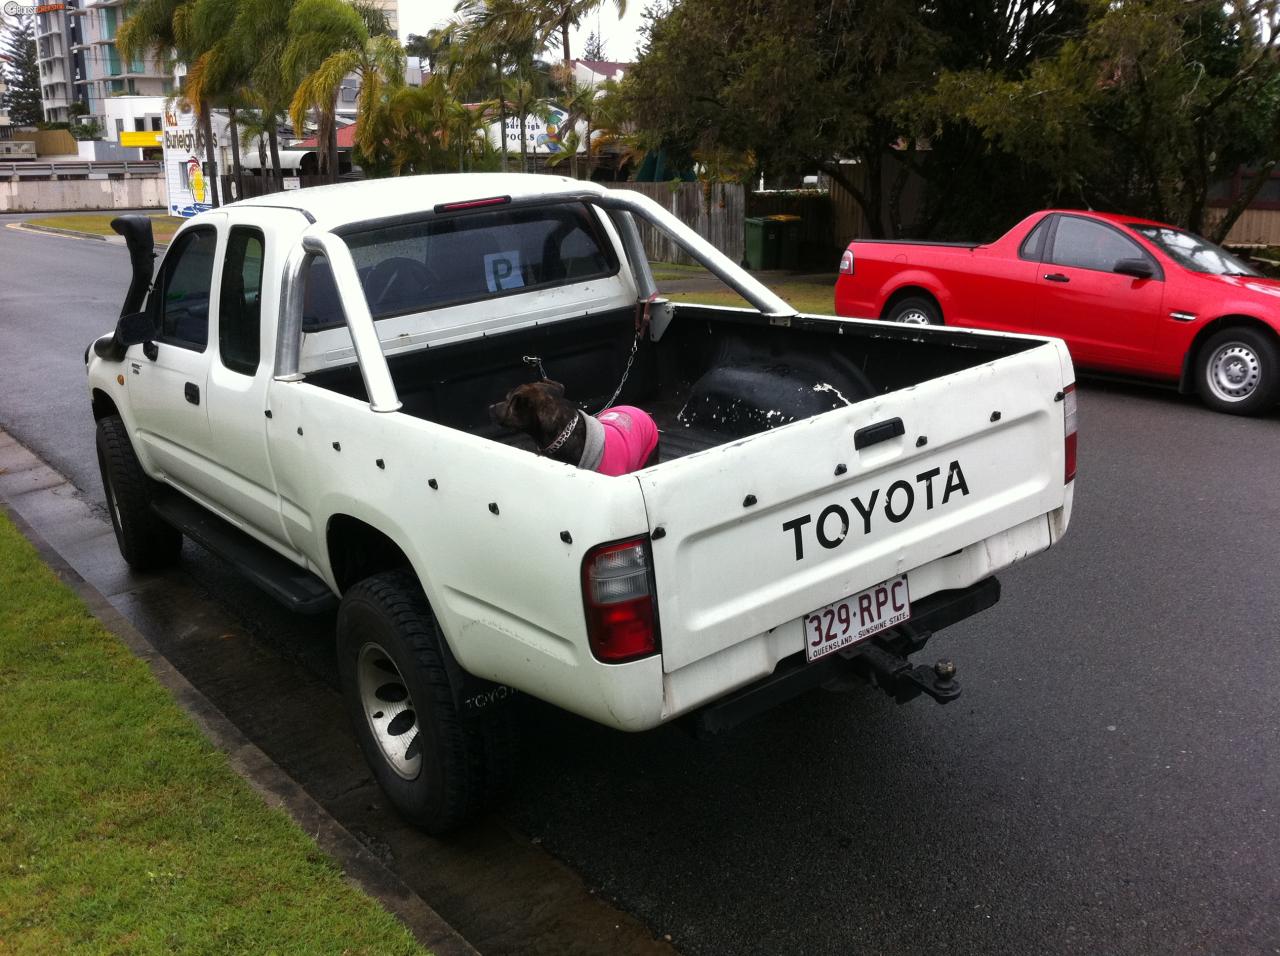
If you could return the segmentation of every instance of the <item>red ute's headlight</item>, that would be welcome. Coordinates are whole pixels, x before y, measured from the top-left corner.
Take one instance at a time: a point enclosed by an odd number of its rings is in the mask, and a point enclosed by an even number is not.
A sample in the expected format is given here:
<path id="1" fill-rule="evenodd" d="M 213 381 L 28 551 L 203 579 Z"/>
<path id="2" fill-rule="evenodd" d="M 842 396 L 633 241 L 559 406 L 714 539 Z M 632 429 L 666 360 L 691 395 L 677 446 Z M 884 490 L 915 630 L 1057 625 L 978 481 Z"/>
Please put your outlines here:
<path id="1" fill-rule="evenodd" d="M 1077 437 L 1078 419 L 1076 387 L 1074 382 L 1063 389 L 1064 411 L 1064 441 L 1065 461 L 1064 484 L 1070 482 L 1075 479 L 1077 472 Z"/>
<path id="2" fill-rule="evenodd" d="M 854 256 L 852 250 L 846 249 L 842 256 L 840 263 L 839 274 L 854 275 Z"/>
<path id="3" fill-rule="evenodd" d="M 633 660 L 655 653 L 658 649 L 658 630 L 649 545 L 646 536 L 593 548 L 585 556 L 582 567 L 582 590 L 589 642 L 594 656 L 603 663 L 618 663 Z"/>

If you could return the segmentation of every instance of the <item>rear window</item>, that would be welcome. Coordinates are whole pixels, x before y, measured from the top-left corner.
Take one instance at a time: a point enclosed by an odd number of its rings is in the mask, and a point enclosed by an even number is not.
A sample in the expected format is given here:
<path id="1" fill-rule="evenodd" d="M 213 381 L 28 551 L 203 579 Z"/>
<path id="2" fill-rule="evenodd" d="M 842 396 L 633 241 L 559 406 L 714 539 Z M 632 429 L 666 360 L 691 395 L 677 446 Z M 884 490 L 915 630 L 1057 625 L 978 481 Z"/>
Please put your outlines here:
<path id="1" fill-rule="evenodd" d="M 508 209 L 429 219 L 346 233 L 344 237 L 354 259 L 371 314 L 374 320 L 613 275 L 619 269 L 617 260 L 593 213 L 580 203 L 528 209 Z M 308 269 L 304 300 L 304 330 L 313 331 L 340 325 L 344 321 L 327 261 L 316 259 Z"/>

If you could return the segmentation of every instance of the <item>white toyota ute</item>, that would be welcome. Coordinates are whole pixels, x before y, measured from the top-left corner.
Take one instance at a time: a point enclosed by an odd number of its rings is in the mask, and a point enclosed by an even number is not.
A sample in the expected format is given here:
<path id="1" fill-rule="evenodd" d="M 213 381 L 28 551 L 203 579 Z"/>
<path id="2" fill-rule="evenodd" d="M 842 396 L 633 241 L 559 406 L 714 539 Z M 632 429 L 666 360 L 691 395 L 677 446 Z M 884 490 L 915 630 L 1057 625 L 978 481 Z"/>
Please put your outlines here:
<path id="1" fill-rule="evenodd" d="M 223 557 L 299 613 L 336 608 L 340 679 L 358 738 L 379 782 L 400 812 L 435 833 L 458 826 L 502 788 L 516 752 L 511 706 L 522 693 L 622 731 L 643 731 L 678 719 L 698 733 L 716 733 L 810 688 L 865 678 L 902 702 L 923 693 L 945 703 L 960 693 L 951 662 L 912 663 L 933 632 L 997 602 L 997 571 L 1048 548 L 1066 531 L 1072 503 L 1076 440 L 1074 373 L 1059 340 L 799 314 L 656 203 L 636 193 L 553 176 L 470 174 L 391 179 L 278 193 L 200 214 L 181 226 L 154 272 L 150 221 L 138 216 L 115 220 L 132 254 L 133 281 L 116 328 L 92 344 L 85 361 L 108 507 L 124 560 L 140 571 L 176 563 L 185 536 Z M 661 432 L 656 465 L 614 478 L 541 457 L 529 439 L 491 423 L 487 406 L 544 373 L 588 413 L 613 396 L 651 413 Z M 640 230 L 663 230 L 753 306 L 739 309 L 666 302 L 658 296 Z"/>

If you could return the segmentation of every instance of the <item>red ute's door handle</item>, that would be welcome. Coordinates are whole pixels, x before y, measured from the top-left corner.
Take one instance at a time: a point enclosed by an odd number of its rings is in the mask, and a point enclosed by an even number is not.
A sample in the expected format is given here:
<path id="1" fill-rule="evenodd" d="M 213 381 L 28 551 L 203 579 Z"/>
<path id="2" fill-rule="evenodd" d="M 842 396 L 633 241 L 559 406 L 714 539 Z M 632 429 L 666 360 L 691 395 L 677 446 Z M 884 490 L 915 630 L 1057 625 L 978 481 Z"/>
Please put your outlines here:
<path id="1" fill-rule="evenodd" d="M 1044 279 L 1054 282 L 1066 283 L 1070 281 L 1068 276 L 1060 273 L 1055 273 L 1051 274 L 1045 274 Z"/>

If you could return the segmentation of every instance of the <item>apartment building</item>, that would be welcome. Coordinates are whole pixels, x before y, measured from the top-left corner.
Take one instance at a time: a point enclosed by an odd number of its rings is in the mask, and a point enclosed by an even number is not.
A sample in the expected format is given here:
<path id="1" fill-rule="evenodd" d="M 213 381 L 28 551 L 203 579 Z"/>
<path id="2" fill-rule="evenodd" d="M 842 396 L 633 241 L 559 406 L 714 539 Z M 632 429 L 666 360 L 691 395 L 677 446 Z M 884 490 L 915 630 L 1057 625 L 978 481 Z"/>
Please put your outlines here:
<path id="1" fill-rule="evenodd" d="M 36 26 L 37 51 L 46 120 L 67 121 L 71 119 L 69 107 L 77 102 L 87 105 L 88 114 L 109 130 L 107 102 L 117 96 L 166 96 L 174 90 L 173 76 L 156 59 L 148 57 L 125 60 L 116 48 L 115 36 L 125 17 L 125 0 L 66 0 L 66 2 L 40 5 Z"/>
<path id="2" fill-rule="evenodd" d="M 75 25 L 67 15 L 75 7 L 77 0 L 70 0 L 65 4 L 46 4 L 36 16 L 35 31 L 37 58 L 45 120 L 53 122 L 65 122 L 70 120 L 69 107 L 75 100 L 73 78 L 83 75 L 83 55 L 72 57 L 71 46 L 76 40 L 72 31 Z"/>
<path id="3" fill-rule="evenodd" d="M 12 134 L 11 123 L 8 110 L 4 105 L 4 95 L 7 91 L 7 85 L 2 74 L 0 74 L 0 140 L 6 140 L 10 139 Z"/>

